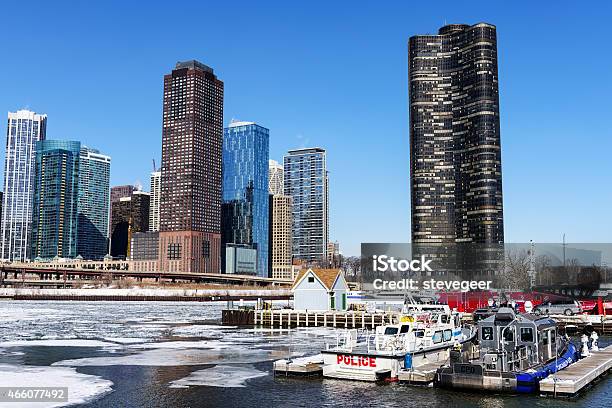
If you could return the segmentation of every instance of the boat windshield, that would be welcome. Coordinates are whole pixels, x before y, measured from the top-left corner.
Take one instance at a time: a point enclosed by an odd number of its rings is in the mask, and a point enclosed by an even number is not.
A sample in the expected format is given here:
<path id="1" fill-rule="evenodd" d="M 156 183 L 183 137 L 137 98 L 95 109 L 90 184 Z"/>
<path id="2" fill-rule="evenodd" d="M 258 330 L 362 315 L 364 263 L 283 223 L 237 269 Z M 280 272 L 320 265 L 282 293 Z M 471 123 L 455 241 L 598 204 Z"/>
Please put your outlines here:
<path id="1" fill-rule="evenodd" d="M 384 335 L 396 335 L 398 331 L 398 328 L 394 327 L 386 327 L 385 330 Z"/>

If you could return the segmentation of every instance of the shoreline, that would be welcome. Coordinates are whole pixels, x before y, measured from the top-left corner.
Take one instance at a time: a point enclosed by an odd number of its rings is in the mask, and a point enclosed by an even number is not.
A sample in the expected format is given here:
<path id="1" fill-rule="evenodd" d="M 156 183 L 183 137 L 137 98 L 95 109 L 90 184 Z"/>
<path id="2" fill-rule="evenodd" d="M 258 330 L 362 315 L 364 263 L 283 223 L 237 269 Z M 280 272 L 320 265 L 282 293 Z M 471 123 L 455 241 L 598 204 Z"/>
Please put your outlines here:
<path id="1" fill-rule="evenodd" d="M 111 288 L 76 289 L 55 289 L 47 288 L 43 289 L 29 288 L 0 288 L 0 300 L 38 300 L 61 301 L 175 301 L 198 302 L 226 301 L 255 300 L 261 299 L 268 300 L 290 300 L 291 294 L 288 289 L 258 290 L 248 289 L 188 289 L 132 288 L 127 289 Z"/>

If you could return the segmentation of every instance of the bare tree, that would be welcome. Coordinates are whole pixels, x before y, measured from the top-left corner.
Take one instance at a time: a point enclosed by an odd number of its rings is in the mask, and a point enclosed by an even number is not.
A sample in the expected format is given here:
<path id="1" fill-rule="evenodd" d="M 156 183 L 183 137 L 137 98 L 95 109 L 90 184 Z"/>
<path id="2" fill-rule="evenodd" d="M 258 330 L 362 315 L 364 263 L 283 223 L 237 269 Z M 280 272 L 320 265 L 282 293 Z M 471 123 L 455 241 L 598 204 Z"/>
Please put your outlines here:
<path id="1" fill-rule="evenodd" d="M 108 271 L 109 272 L 105 272 L 102 276 L 102 280 L 103 282 L 106 286 L 110 286 L 112 284 L 113 280 L 112 272 Z"/>
<path id="2" fill-rule="evenodd" d="M 346 275 L 355 278 L 360 274 L 361 270 L 361 258 L 356 256 L 351 256 L 344 258 L 343 262 L 344 268 Z"/>
<path id="3" fill-rule="evenodd" d="M 575 258 L 571 258 L 566 261 L 565 269 L 568 277 L 569 279 L 568 283 L 571 285 L 576 285 L 577 283 L 577 278 L 581 268 L 580 267 L 580 262 Z"/>
<path id="4" fill-rule="evenodd" d="M 538 277 L 537 281 L 540 286 L 546 285 L 550 284 L 552 280 L 551 271 L 550 267 L 552 262 L 550 256 L 546 255 L 538 255 L 535 260 L 535 269 Z"/>
<path id="5" fill-rule="evenodd" d="M 530 288 L 530 275 L 529 277 L 530 263 L 529 254 L 527 250 L 509 250 L 506 255 L 499 274 L 499 282 L 503 288 L 518 290 L 526 290 Z"/>

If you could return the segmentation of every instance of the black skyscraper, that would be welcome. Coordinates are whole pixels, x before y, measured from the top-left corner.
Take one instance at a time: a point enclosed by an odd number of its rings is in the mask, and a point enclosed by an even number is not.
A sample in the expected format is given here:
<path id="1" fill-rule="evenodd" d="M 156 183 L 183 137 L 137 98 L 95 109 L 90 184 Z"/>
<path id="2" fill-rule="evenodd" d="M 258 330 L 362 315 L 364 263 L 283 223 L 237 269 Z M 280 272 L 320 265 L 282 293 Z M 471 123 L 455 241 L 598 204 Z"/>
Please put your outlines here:
<path id="1" fill-rule="evenodd" d="M 411 179 L 412 242 L 424 245 L 468 242 L 490 244 L 502 243 L 504 239 L 498 83 L 496 27 L 490 24 L 480 23 L 475 25 L 448 25 L 441 28 L 438 35 L 420 35 L 409 38 L 409 51 Z"/>

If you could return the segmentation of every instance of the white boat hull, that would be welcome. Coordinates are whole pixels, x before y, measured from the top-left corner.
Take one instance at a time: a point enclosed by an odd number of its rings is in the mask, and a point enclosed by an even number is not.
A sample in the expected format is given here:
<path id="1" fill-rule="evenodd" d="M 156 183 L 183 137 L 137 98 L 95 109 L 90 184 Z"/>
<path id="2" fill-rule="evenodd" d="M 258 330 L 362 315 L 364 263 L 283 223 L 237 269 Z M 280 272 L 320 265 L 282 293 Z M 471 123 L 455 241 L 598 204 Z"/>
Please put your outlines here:
<path id="1" fill-rule="evenodd" d="M 387 378 L 397 378 L 399 371 L 406 369 L 405 365 L 406 353 L 391 355 L 386 355 L 375 353 L 364 353 L 330 350 L 322 351 L 323 359 L 323 376 L 333 378 L 367 381 L 378 381 Z M 437 363 L 443 364 L 449 359 L 450 351 L 450 345 L 443 346 L 417 352 L 411 354 L 412 368 L 417 368 L 428 364 Z"/>

